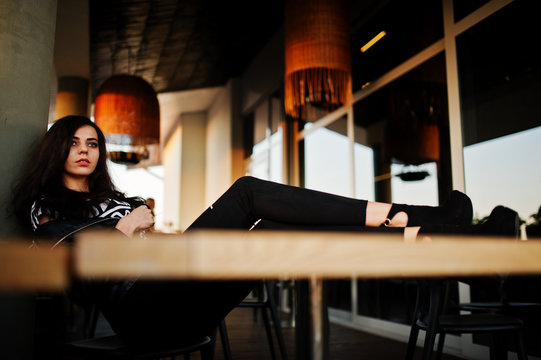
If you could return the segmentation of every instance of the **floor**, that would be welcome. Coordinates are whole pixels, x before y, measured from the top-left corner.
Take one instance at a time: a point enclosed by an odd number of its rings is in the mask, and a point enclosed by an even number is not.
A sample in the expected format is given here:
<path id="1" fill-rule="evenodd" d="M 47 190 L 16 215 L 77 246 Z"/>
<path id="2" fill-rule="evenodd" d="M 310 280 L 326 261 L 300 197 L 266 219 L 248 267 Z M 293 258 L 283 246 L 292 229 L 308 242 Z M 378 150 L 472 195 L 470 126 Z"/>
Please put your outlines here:
<path id="1" fill-rule="evenodd" d="M 329 348 L 330 356 L 329 360 L 387 360 L 404 359 L 406 351 L 406 344 L 353 329 L 336 324 L 330 324 L 330 344 Z M 260 314 L 255 322 L 252 308 L 235 308 L 226 319 L 226 324 L 232 356 L 233 360 L 272 360 L 264 326 Z M 295 351 L 295 329 L 291 327 L 283 327 L 282 331 L 286 346 L 288 360 L 296 360 Z M 96 336 L 109 335 L 111 330 L 106 322 L 101 317 L 97 329 Z M 214 360 L 224 360 L 220 336 L 217 336 Z M 441 360 L 461 360 L 455 356 L 443 355 Z M 422 350 L 418 347 L 414 359 L 421 360 Z M 190 360 L 200 360 L 199 353 L 190 355 Z M 276 359 L 281 359 L 275 339 L 274 344 L 277 354 Z"/>
<path id="2" fill-rule="evenodd" d="M 403 359 L 406 352 L 406 344 L 362 332 L 335 324 L 331 324 L 330 335 L 330 360 L 384 360 Z M 262 360 L 271 359 L 265 331 L 260 318 L 258 322 L 253 321 L 252 309 L 242 308 L 237 308 L 230 313 L 226 320 L 233 360 Z M 286 344 L 288 359 L 295 360 L 294 345 L 294 328 L 284 328 L 283 333 Z M 219 336 L 216 346 L 215 360 L 224 360 Z M 443 356 L 442 360 L 458 360 L 458 358 L 450 356 Z M 415 359 L 421 359 L 421 349 L 417 350 Z M 191 359 L 198 359 L 195 355 Z"/>

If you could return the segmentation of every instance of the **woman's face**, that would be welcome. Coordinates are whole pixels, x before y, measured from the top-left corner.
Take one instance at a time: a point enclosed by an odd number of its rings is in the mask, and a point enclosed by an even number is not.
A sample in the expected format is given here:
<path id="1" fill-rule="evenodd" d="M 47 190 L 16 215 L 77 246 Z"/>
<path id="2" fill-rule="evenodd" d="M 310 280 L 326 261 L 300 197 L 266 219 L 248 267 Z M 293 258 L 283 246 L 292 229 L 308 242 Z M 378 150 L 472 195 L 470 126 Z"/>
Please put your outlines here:
<path id="1" fill-rule="evenodd" d="M 70 181 L 75 181 L 86 180 L 89 175 L 96 169 L 100 155 L 99 150 L 98 137 L 97 133 L 93 127 L 85 124 L 76 131 L 72 139 L 70 150 L 64 165 L 64 181 L 67 186 Z"/>

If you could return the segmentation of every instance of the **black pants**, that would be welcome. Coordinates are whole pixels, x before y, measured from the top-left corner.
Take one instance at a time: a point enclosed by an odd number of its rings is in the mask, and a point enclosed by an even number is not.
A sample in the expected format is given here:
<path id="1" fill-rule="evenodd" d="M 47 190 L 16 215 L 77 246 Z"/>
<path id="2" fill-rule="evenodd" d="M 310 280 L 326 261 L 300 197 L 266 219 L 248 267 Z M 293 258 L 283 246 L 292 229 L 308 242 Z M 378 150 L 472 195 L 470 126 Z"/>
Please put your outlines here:
<path id="1" fill-rule="evenodd" d="M 125 341 L 138 346 L 143 346 L 155 343 L 176 343 L 192 340 L 211 333 L 219 323 L 254 287 L 254 282 L 248 281 L 136 281 L 127 293 L 112 304 L 108 304 L 106 313 L 114 329 Z M 198 228 L 249 229 L 260 219 L 279 226 L 297 226 L 305 228 L 317 228 L 353 226 L 360 230 L 364 226 L 367 201 L 348 198 L 311 190 L 274 183 L 250 177 L 243 177 L 237 181 L 210 207 L 191 225 L 187 231 Z"/>

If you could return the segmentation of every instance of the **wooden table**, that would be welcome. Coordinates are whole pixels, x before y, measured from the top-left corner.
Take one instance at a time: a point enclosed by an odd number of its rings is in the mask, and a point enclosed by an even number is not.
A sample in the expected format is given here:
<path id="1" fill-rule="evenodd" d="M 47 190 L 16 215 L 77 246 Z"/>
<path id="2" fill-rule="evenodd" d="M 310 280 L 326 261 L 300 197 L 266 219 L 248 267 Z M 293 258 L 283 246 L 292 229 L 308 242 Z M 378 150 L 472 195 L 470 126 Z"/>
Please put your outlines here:
<path id="1" fill-rule="evenodd" d="M 309 279 L 311 286 L 311 312 L 313 317 L 312 350 L 314 359 L 322 359 L 321 326 L 321 283 L 323 279 L 340 278 L 381 278 L 484 275 L 541 274 L 541 241 L 518 241 L 510 238 L 492 237 L 460 237 L 435 236 L 405 243 L 402 236 L 367 233 L 276 231 L 195 231 L 184 235 L 155 235 L 148 239 L 132 239 L 100 233 L 88 233 L 80 238 L 73 249 L 61 246 L 51 251 L 46 244 L 30 250 L 27 241 L 15 240 L 0 242 L 0 291 L 19 292 L 39 290 L 58 291 L 67 287 L 70 276 L 93 277 L 132 277 L 136 275 L 150 279 L 262 279 L 266 278 Z"/>
<path id="2" fill-rule="evenodd" d="M 30 248 L 30 241 L 21 239 L 13 239 L 9 241 L 0 241 L 0 291 L 11 292 L 44 291 L 56 291 L 64 289 L 67 286 L 69 278 L 68 263 L 69 250 L 63 247 L 51 250 L 50 245 L 46 245 Z"/>
<path id="3" fill-rule="evenodd" d="M 131 277 L 135 275 L 150 279 L 261 279 L 266 278 L 309 279 L 311 286 L 311 313 L 313 317 L 312 346 L 313 359 L 322 359 L 322 286 L 322 279 L 355 277 L 360 278 L 382 278 L 487 275 L 541 274 L 541 241 L 520 241 L 498 237 L 456 237 L 436 236 L 421 239 L 415 242 L 405 242 L 402 236 L 364 233 L 277 231 L 195 231 L 185 235 L 154 236 L 148 240 L 119 238 L 97 234 L 87 234 L 77 242 L 74 255 L 76 275 L 84 277 Z"/>

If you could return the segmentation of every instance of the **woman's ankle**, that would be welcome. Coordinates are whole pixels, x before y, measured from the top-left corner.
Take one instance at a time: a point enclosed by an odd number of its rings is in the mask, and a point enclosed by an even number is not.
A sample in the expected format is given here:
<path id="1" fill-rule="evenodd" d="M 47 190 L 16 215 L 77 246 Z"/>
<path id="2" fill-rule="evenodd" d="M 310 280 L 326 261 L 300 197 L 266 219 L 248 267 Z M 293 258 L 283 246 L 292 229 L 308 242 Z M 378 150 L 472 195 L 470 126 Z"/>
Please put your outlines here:
<path id="1" fill-rule="evenodd" d="M 383 226 L 388 227 L 407 227 L 409 218 L 408 214 L 404 211 L 393 212 L 391 204 L 376 202 L 369 202 L 367 203 L 365 224 L 366 226 L 377 227 Z"/>
<path id="2" fill-rule="evenodd" d="M 406 227 L 408 224 L 408 216 L 406 212 L 401 211 L 401 212 L 396 213 L 390 220 L 390 222 L 389 226 L 392 227 Z"/>

